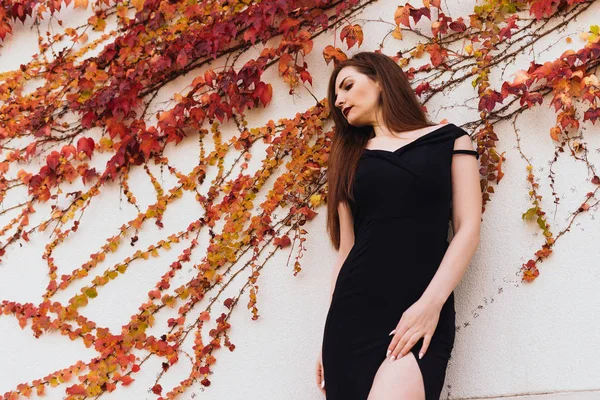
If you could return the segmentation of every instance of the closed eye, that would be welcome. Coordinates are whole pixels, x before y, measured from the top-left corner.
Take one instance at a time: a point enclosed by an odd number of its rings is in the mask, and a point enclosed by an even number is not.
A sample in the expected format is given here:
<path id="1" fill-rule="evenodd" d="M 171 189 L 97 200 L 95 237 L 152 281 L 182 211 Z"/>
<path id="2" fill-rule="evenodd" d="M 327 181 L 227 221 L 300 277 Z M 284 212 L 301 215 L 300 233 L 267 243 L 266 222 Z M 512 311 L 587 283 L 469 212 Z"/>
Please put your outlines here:
<path id="1" fill-rule="evenodd" d="M 348 90 L 354 85 L 350 84 L 348 85 L 344 88 L 346 91 L 350 91 Z M 337 95 L 336 93 L 335 99 L 337 102 Z"/>

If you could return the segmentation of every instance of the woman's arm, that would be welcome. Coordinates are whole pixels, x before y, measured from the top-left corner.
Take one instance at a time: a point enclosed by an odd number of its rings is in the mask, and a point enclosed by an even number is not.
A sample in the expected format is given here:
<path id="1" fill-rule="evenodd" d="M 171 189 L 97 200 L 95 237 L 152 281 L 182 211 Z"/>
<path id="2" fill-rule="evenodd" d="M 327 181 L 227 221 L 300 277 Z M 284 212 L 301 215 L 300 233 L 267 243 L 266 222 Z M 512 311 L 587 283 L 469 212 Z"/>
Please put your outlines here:
<path id="1" fill-rule="evenodd" d="M 473 155 L 457 153 L 453 157 L 451 169 L 452 181 L 452 220 L 454 236 L 436 273 L 422 296 L 424 300 L 433 303 L 441 308 L 461 280 L 469 264 L 472 257 L 479 246 L 482 203 L 482 197 L 479 179 L 479 169 L 477 160 Z M 472 142 L 468 134 L 455 139 L 454 150 L 463 149 L 473 150 Z"/>
<path id="2" fill-rule="evenodd" d="M 338 206 L 338 211 L 340 222 L 340 246 L 332 270 L 330 289 L 330 303 L 332 298 L 335 287 L 335 284 L 340 270 L 350 251 L 354 244 L 354 234 L 353 219 L 351 211 L 346 202 L 340 202 Z"/>

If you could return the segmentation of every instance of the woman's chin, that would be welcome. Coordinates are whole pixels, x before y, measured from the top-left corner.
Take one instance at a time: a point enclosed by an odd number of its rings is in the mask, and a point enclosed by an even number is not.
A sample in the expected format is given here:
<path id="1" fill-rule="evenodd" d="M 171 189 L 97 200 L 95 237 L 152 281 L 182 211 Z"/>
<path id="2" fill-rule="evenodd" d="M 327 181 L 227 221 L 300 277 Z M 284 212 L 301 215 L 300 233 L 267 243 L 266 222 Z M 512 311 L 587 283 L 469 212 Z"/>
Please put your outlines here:
<path id="1" fill-rule="evenodd" d="M 347 119 L 348 124 L 354 127 L 359 128 L 365 125 L 360 122 L 361 121 L 354 119 L 356 118 L 351 118 Z"/>

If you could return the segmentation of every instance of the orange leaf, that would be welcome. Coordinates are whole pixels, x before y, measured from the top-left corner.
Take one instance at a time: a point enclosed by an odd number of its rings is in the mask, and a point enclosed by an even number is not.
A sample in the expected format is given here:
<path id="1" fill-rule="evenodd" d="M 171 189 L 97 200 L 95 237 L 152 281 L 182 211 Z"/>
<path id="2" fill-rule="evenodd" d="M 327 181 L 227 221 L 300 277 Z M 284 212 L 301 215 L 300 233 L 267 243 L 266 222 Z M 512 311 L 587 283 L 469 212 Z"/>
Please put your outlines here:
<path id="1" fill-rule="evenodd" d="M 130 383 L 134 381 L 134 379 L 127 375 L 126 375 L 124 376 L 123 376 L 119 379 L 122 383 L 123 386 L 126 386 L 130 384 Z"/>
<path id="2" fill-rule="evenodd" d="M 340 38 L 342 41 L 346 41 L 349 49 L 355 45 L 358 41 L 358 46 L 359 48 L 363 41 L 363 32 L 359 24 L 353 25 L 348 25 L 343 28 L 340 34 Z"/>
<path id="3" fill-rule="evenodd" d="M 346 54 L 340 49 L 329 45 L 328 44 L 323 51 L 323 55 L 325 60 L 328 65 L 331 60 L 335 61 L 334 62 L 334 65 L 337 65 L 337 63 L 347 59 L 347 58 Z"/>
<path id="4" fill-rule="evenodd" d="M 206 311 L 204 311 L 200 313 L 199 319 L 202 321 L 209 321 L 210 319 L 210 314 Z"/>
<path id="5" fill-rule="evenodd" d="M 395 12 L 394 16 L 394 20 L 396 24 L 396 25 L 400 26 L 401 24 L 409 28 L 410 28 L 409 15 L 411 9 L 413 9 L 412 5 L 407 4 L 406 6 L 398 6 L 398 7 Z"/>
<path id="6" fill-rule="evenodd" d="M 138 12 L 143 10 L 144 5 L 145 1 L 146 0 L 131 0 L 131 4 L 135 7 Z"/>
<path id="7" fill-rule="evenodd" d="M 79 7 L 85 9 L 87 9 L 88 5 L 88 0 L 75 0 L 74 3 L 74 8 L 78 8 Z"/>

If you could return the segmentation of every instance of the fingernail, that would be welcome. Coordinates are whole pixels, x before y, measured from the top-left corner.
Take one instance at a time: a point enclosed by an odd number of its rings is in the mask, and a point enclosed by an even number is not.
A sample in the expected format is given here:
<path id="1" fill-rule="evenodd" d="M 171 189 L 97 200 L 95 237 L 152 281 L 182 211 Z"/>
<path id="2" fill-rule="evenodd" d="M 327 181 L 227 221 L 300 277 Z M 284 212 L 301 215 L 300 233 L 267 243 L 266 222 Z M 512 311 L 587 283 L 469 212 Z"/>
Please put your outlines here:
<path id="1" fill-rule="evenodd" d="M 422 359 L 423 355 L 422 351 L 420 354 L 419 352 L 419 359 Z"/>
<path id="2" fill-rule="evenodd" d="M 396 360 L 396 356 L 395 355 L 391 357 L 391 361 L 395 361 Z"/>
<path id="3" fill-rule="evenodd" d="M 393 335 L 395 333 L 395 329 L 393 330 L 389 333 L 389 335 Z"/>
<path id="4" fill-rule="evenodd" d="M 321 387 L 322 388 L 324 388 L 324 384 L 325 384 L 324 380 L 322 380 Z"/>
<path id="5" fill-rule="evenodd" d="M 392 351 L 388 349 L 386 354 L 386 358 L 389 357 L 389 356 L 391 352 Z"/>

